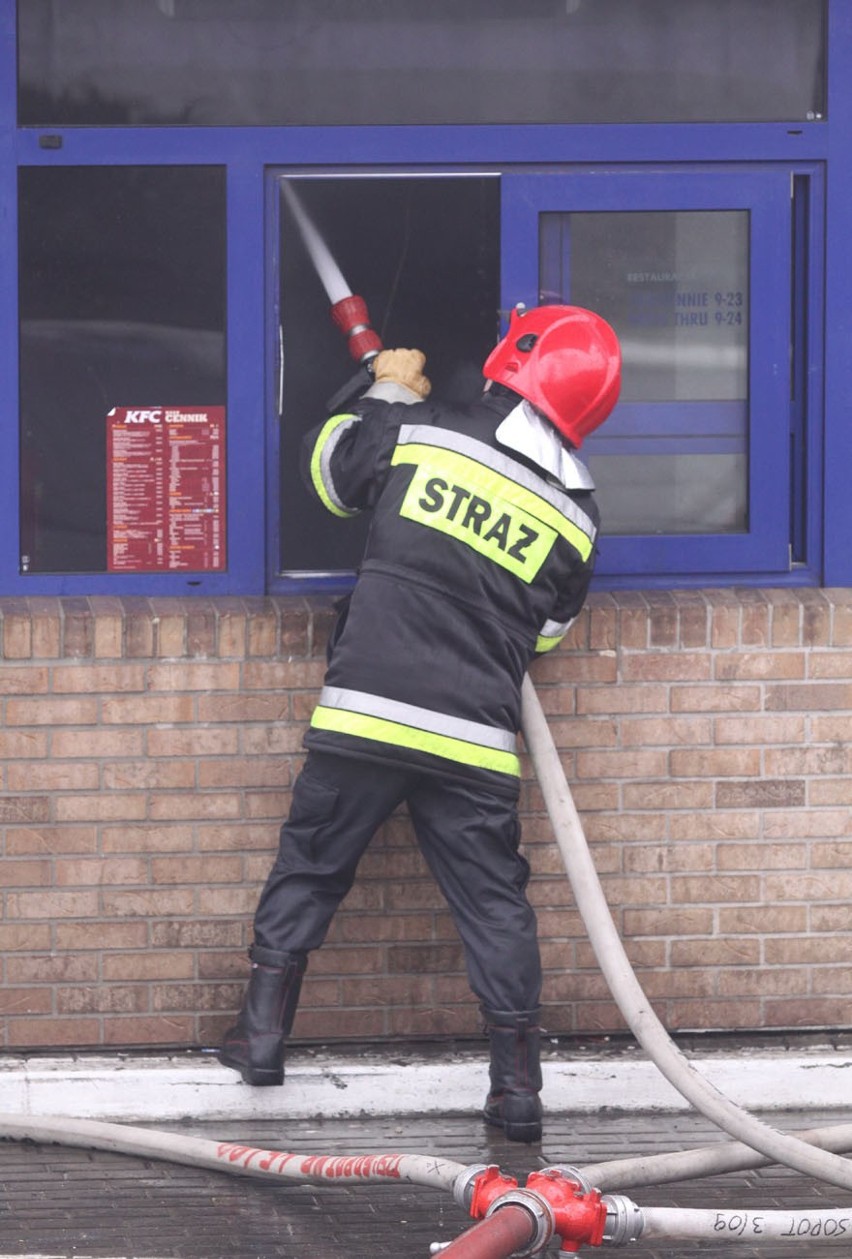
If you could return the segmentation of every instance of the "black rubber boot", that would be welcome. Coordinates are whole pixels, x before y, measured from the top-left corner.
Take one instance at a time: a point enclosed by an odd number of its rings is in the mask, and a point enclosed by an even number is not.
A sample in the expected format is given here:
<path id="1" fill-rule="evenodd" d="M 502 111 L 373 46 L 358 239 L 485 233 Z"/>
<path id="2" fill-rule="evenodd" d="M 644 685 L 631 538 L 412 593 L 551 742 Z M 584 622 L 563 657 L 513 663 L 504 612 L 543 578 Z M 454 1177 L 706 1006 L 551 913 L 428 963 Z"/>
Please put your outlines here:
<path id="1" fill-rule="evenodd" d="M 284 1062 L 286 1039 L 293 1024 L 306 963 L 304 954 L 281 953 L 253 945 L 249 953 L 252 963 L 251 977 L 236 1024 L 226 1032 L 218 1054 L 219 1063 L 238 1071 L 245 1083 L 255 1086 L 282 1085 L 284 1078 Z"/>
<path id="2" fill-rule="evenodd" d="M 502 1129 L 509 1140 L 527 1143 L 540 1142 L 542 1134 L 542 1109 L 539 1095 L 542 1085 L 540 1061 L 540 1028 L 538 1024 L 539 1011 L 515 1012 L 490 1011 L 482 1007 L 490 1043 L 490 1091 L 482 1114 L 486 1122 Z"/>

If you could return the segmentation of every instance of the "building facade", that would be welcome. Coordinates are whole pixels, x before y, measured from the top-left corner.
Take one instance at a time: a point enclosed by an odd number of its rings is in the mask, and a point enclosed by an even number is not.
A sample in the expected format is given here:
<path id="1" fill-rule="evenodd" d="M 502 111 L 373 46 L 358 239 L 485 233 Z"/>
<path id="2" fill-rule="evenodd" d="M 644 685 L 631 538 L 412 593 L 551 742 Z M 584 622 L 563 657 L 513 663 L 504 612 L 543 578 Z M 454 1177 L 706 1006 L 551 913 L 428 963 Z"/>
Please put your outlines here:
<path id="1" fill-rule="evenodd" d="M 322 672 L 334 598 L 351 586 L 363 525 L 324 517 L 300 486 L 299 438 L 355 375 L 299 224 L 310 221 L 386 343 L 423 347 L 437 394 L 462 400 L 481 388 L 480 366 L 516 302 L 566 301 L 595 308 L 613 323 L 624 347 L 624 389 L 617 411 L 586 447 L 605 522 L 593 595 L 568 640 L 534 672 L 617 921 L 649 996 L 672 1029 L 764 1029 L 848 1027 L 852 668 L 850 271 L 852 11 L 840 0 L 568 0 L 363 3 L 196 0 L 0 0 L 0 294 L 1 516 L 0 1047 L 210 1045 L 239 1001 L 253 905 L 270 862 Z M 478 1019 L 450 921 L 400 815 L 378 836 L 324 949 L 312 959 L 295 1034 L 312 1039 L 476 1033 Z M 523 814 L 546 963 L 545 1022 L 556 1033 L 617 1031 L 622 1024 L 598 974 L 529 768 Z"/>

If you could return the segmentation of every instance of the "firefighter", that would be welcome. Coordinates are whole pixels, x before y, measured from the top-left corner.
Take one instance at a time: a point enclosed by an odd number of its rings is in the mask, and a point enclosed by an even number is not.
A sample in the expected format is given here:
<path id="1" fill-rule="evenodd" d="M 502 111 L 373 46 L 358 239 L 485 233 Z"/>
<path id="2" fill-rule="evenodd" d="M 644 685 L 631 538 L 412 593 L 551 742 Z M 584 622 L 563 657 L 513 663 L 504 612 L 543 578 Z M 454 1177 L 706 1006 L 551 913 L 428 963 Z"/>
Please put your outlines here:
<path id="1" fill-rule="evenodd" d="M 463 944 L 468 978 L 481 1007 L 490 1042 L 490 1090 L 483 1117 L 515 1141 L 541 1140 L 539 1001 L 541 970 L 535 915 L 526 895 L 530 867 L 521 852 L 518 813 L 521 686 L 530 661 L 558 644 L 584 604 L 592 573 L 598 520 L 591 477 L 574 452 L 613 409 L 620 387 L 620 350 L 613 329 L 595 313 L 569 305 L 513 311 L 508 332 L 484 362 L 485 392 L 463 408 L 432 401 L 420 350 L 386 349 L 374 361 L 374 383 L 349 411 L 333 416 L 306 437 L 305 480 L 331 514 L 344 518 L 371 510 L 371 527 L 357 581 L 333 632 L 325 681 L 304 742 L 308 751 L 281 834 L 279 852 L 255 910 L 250 981 L 237 1023 L 226 1033 L 218 1058 L 253 1086 L 283 1083 L 285 1042 L 292 1025 L 308 954 L 322 945 L 334 912 L 352 885 L 360 859 L 378 826 L 405 801 L 423 856 L 446 899 Z"/>

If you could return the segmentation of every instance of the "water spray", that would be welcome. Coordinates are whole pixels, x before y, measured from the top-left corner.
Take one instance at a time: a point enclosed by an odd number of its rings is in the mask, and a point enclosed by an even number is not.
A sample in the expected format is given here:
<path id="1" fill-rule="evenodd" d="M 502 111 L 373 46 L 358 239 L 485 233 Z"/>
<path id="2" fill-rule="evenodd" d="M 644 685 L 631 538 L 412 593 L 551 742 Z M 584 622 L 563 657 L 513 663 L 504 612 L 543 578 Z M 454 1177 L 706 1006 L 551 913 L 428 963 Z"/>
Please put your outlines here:
<path id="1" fill-rule="evenodd" d="M 349 353 L 356 362 L 366 368 L 382 349 L 381 339 L 371 326 L 367 305 L 363 298 L 353 294 L 329 249 L 304 207 L 291 182 L 285 179 L 280 182 L 283 193 L 319 279 L 325 290 L 331 305 L 331 316 L 335 324 L 347 338 Z"/>

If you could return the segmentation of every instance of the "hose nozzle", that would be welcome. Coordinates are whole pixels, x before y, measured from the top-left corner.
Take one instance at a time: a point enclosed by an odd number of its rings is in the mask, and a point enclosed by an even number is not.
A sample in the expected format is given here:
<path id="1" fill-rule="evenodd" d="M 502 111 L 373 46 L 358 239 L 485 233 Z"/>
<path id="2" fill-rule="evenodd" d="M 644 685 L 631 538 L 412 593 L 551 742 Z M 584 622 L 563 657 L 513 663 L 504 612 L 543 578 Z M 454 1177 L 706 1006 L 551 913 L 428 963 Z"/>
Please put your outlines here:
<path id="1" fill-rule="evenodd" d="M 356 295 L 350 295 L 335 302 L 331 307 L 332 320 L 348 339 L 348 346 L 351 357 L 358 363 L 363 364 L 376 357 L 382 348 L 382 343 L 377 333 L 372 329 L 366 304 L 363 298 Z"/>

